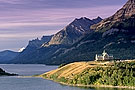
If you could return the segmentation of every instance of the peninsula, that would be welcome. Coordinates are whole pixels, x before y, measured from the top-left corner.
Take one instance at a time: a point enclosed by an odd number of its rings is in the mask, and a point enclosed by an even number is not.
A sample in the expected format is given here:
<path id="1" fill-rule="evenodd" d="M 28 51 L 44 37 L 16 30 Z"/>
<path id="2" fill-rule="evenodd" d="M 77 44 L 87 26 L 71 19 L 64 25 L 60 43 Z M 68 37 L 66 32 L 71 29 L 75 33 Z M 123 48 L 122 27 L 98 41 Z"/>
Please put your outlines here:
<path id="1" fill-rule="evenodd" d="M 39 76 L 39 77 L 43 77 L 41 78 L 52 80 L 59 83 L 67 85 L 76 86 L 93 87 L 108 87 L 125 88 L 135 88 L 135 60 L 125 60 L 123 61 L 99 61 L 81 62 L 77 62 L 66 65 L 59 68 L 55 70 L 53 70 L 49 72 L 47 72 Z"/>
<path id="2" fill-rule="evenodd" d="M 0 76 L 16 76 L 18 74 L 11 74 L 4 71 L 4 70 L 0 68 Z"/>

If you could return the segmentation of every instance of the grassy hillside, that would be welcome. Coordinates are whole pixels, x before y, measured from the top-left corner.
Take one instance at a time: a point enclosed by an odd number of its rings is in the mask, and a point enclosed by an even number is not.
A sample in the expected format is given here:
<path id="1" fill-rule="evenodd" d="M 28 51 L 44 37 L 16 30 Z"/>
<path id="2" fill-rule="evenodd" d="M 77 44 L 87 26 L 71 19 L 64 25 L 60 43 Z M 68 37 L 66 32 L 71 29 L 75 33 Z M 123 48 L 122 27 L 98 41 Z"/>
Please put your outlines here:
<path id="1" fill-rule="evenodd" d="M 87 62 L 77 62 L 69 64 L 52 71 L 45 73 L 39 76 L 47 79 L 54 80 L 54 81 L 70 85 L 84 86 L 95 85 L 102 85 L 119 86 L 127 86 L 132 87 L 130 86 L 135 86 L 135 60 L 130 60 L 132 61 L 123 61 L 101 62 L 93 62 L 95 61 Z"/>

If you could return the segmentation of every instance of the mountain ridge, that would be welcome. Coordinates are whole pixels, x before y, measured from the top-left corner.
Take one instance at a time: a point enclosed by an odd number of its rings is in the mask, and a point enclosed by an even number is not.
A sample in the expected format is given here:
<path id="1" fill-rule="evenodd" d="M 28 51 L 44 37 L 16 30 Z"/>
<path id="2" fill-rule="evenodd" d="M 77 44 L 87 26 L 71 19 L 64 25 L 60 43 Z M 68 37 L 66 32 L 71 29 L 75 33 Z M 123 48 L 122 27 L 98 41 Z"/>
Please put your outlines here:
<path id="1" fill-rule="evenodd" d="M 103 19 L 99 17 L 95 18 L 97 19 L 89 20 L 91 19 L 84 17 L 82 17 L 78 19 L 77 18 L 63 29 L 54 35 L 48 44 L 50 45 L 57 44 L 62 44 L 66 45 L 74 43 L 76 40 L 82 36 L 84 36 L 82 35 L 88 32 L 91 32 L 90 27 L 89 29 L 90 26 L 99 22 Z"/>
<path id="2" fill-rule="evenodd" d="M 11 59 L 14 59 L 18 54 L 19 56 L 19 52 L 9 51 L 11 50 L 4 50 L 6 51 L 1 51 L 0 54 L 0 63 L 8 63 L 8 62 L 13 60 Z"/>
<path id="3" fill-rule="evenodd" d="M 41 44 L 37 47 L 37 42 L 41 41 L 38 39 L 31 41 L 29 43 L 25 50 L 12 61 L 15 61 L 10 63 L 37 63 L 41 62 L 39 63 L 44 63 L 49 64 L 46 62 L 50 62 L 46 60 L 49 60 L 51 58 L 55 58 L 54 54 L 58 52 L 60 53 L 64 52 L 62 50 L 67 48 L 68 47 L 72 46 L 70 45 L 72 44 L 82 37 L 84 34 L 90 31 L 91 31 L 89 27 L 95 23 L 96 22 L 100 22 L 102 19 L 99 17 L 98 17 L 93 21 L 85 17 L 83 17 L 79 19 L 76 19 L 68 25 L 63 29 L 54 35 L 49 39 L 51 40 L 45 43 Z M 33 41 L 34 43 L 36 40 L 36 42 L 33 46 Z M 56 42 L 52 39 L 55 38 Z M 79 28 L 79 29 L 74 28 L 77 27 Z M 80 28 L 80 24 L 82 27 Z M 57 37 L 58 35 L 58 39 Z M 31 44 L 32 42 L 32 46 Z M 35 45 L 36 43 L 36 47 Z M 60 36 L 62 37 L 59 37 Z"/>

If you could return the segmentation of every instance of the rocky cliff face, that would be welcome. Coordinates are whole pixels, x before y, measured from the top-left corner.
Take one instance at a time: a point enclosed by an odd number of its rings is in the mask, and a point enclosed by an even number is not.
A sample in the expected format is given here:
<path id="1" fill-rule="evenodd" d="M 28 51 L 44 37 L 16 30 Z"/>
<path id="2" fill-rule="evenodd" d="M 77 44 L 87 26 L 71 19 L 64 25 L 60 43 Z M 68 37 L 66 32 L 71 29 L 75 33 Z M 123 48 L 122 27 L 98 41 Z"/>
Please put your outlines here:
<path id="1" fill-rule="evenodd" d="M 43 36 L 40 41 L 38 38 L 34 40 L 30 41 L 29 42 L 29 43 L 26 49 L 30 47 L 35 48 L 39 48 L 43 45 L 41 44 L 48 43 L 50 41 L 53 35 L 49 36 Z"/>
<path id="2" fill-rule="evenodd" d="M 126 4 L 119 10 L 113 15 L 110 17 L 105 19 L 101 22 L 92 26 L 91 25 L 91 29 L 93 29 L 97 31 L 101 30 L 99 31 L 105 31 L 111 29 L 109 28 L 113 28 L 113 26 L 119 22 L 123 22 L 127 19 L 132 18 L 130 17 L 135 18 L 135 0 L 128 0 Z"/>
<path id="3" fill-rule="evenodd" d="M 102 19 L 99 17 L 95 19 L 91 20 L 85 17 L 83 17 L 79 19 L 75 19 L 73 22 L 68 25 L 63 29 L 53 36 L 50 42 L 49 41 L 49 45 L 58 44 L 66 44 L 64 45 L 72 44 L 82 36 L 86 33 L 89 32 L 91 32 L 90 27 L 92 25 L 97 23 L 101 21 Z"/>
<path id="4" fill-rule="evenodd" d="M 135 0 L 128 0 L 128 2 L 119 10 L 111 17 L 108 19 L 115 21 L 113 20 L 117 21 L 120 21 L 124 19 L 126 19 L 134 15 L 135 15 Z"/>
<path id="5" fill-rule="evenodd" d="M 23 54 L 35 51 L 36 49 L 41 48 L 43 44 L 45 44 L 49 42 L 53 36 L 54 35 L 49 36 L 43 36 L 40 41 L 38 38 L 30 41 L 29 42 L 27 46 L 23 51 L 23 52 L 20 53 Z"/>

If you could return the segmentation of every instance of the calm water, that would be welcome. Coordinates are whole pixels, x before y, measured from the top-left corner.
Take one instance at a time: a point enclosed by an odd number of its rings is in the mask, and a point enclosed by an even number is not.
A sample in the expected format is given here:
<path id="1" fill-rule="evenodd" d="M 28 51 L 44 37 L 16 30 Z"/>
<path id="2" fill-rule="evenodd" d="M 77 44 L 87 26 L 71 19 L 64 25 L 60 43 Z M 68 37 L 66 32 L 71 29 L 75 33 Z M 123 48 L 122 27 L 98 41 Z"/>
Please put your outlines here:
<path id="1" fill-rule="evenodd" d="M 11 77 L 0 77 L 0 90 L 130 90 L 128 89 L 117 89 L 101 88 L 85 88 L 73 87 L 67 86 L 52 82 L 53 81 L 46 80 L 39 78 L 27 78 Z M 0 65 L 0 68 L 2 68 L 8 72 L 13 73 L 18 73 L 20 75 L 34 75 L 41 74 L 50 70 L 56 69 L 57 67 L 58 66 L 53 66 L 37 65 Z"/>

